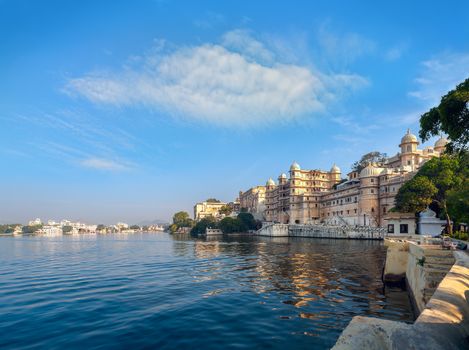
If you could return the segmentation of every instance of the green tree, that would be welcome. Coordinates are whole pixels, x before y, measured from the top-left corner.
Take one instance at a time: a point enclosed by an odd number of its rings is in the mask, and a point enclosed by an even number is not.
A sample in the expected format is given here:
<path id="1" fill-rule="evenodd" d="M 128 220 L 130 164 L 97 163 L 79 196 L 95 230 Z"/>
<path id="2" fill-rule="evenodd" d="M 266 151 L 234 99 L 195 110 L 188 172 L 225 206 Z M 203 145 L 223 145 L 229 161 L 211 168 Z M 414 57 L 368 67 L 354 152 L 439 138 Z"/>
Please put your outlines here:
<path id="1" fill-rule="evenodd" d="M 196 236 L 200 234 L 205 234 L 207 226 L 209 228 L 217 228 L 218 224 L 215 218 L 211 216 L 208 216 L 198 221 L 192 229 L 191 229 L 190 233 L 192 236 Z"/>
<path id="2" fill-rule="evenodd" d="M 247 229 L 248 230 L 254 230 L 257 228 L 257 224 L 252 214 L 250 213 L 239 213 L 237 217 L 244 225 Z"/>
<path id="3" fill-rule="evenodd" d="M 174 233 L 177 232 L 178 228 L 179 228 L 177 224 L 171 224 L 169 227 L 170 233 Z"/>
<path id="4" fill-rule="evenodd" d="M 130 225 L 130 229 L 135 230 L 140 230 L 140 226 L 136 225 L 132 225 L 131 227 Z"/>
<path id="5" fill-rule="evenodd" d="M 442 133 L 447 134 L 450 142 L 447 146 L 447 150 L 452 151 L 468 150 L 469 134 L 469 79 L 466 80 L 442 97 L 439 105 L 430 109 L 420 117 L 420 129 L 419 136 L 424 141 L 428 140 L 431 136 L 435 136 Z"/>
<path id="6" fill-rule="evenodd" d="M 106 229 L 106 226 L 102 224 L 98 224 L 96 229 L 98 230 L 102 230 Z"/>
<path id="7" fill-rule="evenodd" d="M 378 166 L 382 165 L 385 161 L 387 157 L 387 154 L 376 151 L 374 151 L 366 154 L 362 156 L 360 160 L 355 162 L 351 167 L 352 170 L 355 171 L 359 172 L 369 164 L 371 163 L 373 164 L 377 164 Z"/>
<path id="8" fill-rule="evenodd" d="M 414 213 L 424 211 L 433 201 L 433 199 L 438 190 L 432 182 L 428 178 L 421 176 L 415 176 L 401 187 L 398 192 L 395 199 L 395 210 L 402 212 L 412 212 Z"/>
<path id="9" fill-rule="evenodd" d="M 467 175 L 466 158 L 461 153 L 454 155 L 449 154 L 439 157 L 435 157 L 428 161 L 420 168 L 415 177 L 400 188 L 396 198 L 396 209 L 402 211 L 420 211 L 424 209 L 426 205 L 434 204 L 445 218 L 448 233 L 452 234 L 451 214 L 451 209 L 457 214 L 460 207 L 458 205 L 460 193 L 465 191 Z M 452 205 L 448 205 L 448 200 L 451 200 Z"/>
<path id="10" fill-rule="evenodd" d="M 219 222 L 218 227 L 221 229 L 223 233 L 232 233 L 245 232 L 247 231 L 247 227 L 239 218 L 225 217 Z"/>
<path id="11" fill-rule="evenodd" d="M 70 232 L 74 229 L 73 228 L 72 226 L 63 226 L 62 228 L 62 232 L 65 234 Z"/>
<path id="12" fill-rule="evenodd" d="M 215 198 L 209 198 L 205 201 L 211 203 L 220 203 L 220 200 L 219 200 Z"/>
<path id="13" fill-rule="evenodd" d="M 448 211 L 455 222 L 460 223 L 469 223 L 469 178 L 465 178 L 460 187 L 449 191 L 447 201 Z"/>
<path id="14" fill-rule="evenodd" d="M 188 213 L 184 211 L 180 211 L 180 212 L 175 213 L 173 217 L 173 224 L 177 225 L 179 227 L 177 228 L 184 227 L 192 227 L 193 225 L 193 220 L 190 218 Z"/>
<path id="15" fill-rule="evenodd" d="M 232 208 L 230 206 L 226 205 L 225 205 L 220 208 L 219 213 L 226 216 L 230 215 L 232 212 Z"/>
<path id="16" fill-rule="evenodd" d="M 43 225 L 31 225 L 33 226 L 26 225 L 28 226 L 23 226 L 22 231 L 24 233 L 29 234 L 37 232 L 37 231 L 43 227 Z"/>

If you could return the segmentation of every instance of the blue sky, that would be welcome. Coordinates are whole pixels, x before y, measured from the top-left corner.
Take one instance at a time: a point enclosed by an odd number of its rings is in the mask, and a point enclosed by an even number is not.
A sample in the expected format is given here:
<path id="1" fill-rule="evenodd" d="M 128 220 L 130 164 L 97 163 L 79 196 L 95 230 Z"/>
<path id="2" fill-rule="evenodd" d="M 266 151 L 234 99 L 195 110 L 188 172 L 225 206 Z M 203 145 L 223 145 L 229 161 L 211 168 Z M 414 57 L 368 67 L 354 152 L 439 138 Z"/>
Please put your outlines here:
<path id="1" fill-rule="evenodd" d="M 191 212 L 193 203 L 213 196 L 226 201 L 234 199 L 239 191 L 275 178 L 295 160 L 304 168 L 329 169 L 335 161 L 345 174 L 355 160 L 368 151 L 377 150 L 393 154 L 407 127 L 417 133 L 419 115 L 438 102 L 439 97 L 469 75 L 469 3 L 465 1 L 396 1 L 377 4 L 371 1 L 126 1 L 0 1 L 0 190 L 0 222 L 24 222 L 31 218 L 68 218 L 107 223 L 124 220 L 130 223 L 156 219 L 168 220 L 179 209 Z"/>

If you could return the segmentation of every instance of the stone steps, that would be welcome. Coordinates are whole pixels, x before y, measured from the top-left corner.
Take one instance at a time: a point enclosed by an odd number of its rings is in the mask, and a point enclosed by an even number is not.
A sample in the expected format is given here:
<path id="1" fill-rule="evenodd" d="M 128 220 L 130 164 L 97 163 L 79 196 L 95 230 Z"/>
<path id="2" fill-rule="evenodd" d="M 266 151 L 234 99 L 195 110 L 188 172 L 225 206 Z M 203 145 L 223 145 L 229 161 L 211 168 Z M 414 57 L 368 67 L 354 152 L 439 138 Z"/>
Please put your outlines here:
<path id="1" fill-rule="evenodd" d="M 428 264 L 434 264 L 441 265 L 450 266 L 454 265 L 455 261 L 454 257 L 450 256 L 426 256 L 425 259 L 425 263 Z"/>

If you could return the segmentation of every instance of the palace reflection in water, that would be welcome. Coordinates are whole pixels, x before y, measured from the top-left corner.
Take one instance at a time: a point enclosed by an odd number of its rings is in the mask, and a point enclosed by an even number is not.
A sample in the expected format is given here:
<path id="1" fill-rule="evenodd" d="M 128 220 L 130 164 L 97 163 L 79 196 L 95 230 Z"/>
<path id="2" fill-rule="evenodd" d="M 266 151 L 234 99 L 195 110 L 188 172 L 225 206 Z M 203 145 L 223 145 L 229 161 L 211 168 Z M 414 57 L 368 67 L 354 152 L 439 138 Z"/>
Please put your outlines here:
<path id="1" fill-rule="evenodd" d="M 412 315 L 406 292 L 398 289 L 384 289 L 380 278 L 386 252 L 381 242 L 309 239 L 268 238 L 237 236 L 196 239 L 185 236 L 143 233 L 128 236 L 116 235 L 50 238 L 44 237 L 3 237 L 0 243 L 0 311 L 0 347 L 7 349 L 24 349 L 33 347 L 88 348 L 144 348 L 173 349 L 195 348 L 216 349 L 223 347 L 288 349 L 307 348 L 324 349 L 332 346 L 342 330 L 354 315 L 376 316 L 397 320 L 412 321 Z"/>

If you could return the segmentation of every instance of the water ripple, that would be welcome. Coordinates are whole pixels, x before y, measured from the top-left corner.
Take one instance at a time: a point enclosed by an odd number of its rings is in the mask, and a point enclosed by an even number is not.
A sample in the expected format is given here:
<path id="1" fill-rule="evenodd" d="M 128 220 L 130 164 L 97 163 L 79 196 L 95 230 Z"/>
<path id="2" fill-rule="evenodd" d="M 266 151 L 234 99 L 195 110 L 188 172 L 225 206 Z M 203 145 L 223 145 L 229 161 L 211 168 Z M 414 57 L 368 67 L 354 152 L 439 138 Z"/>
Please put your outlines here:
<path id="1" fill-rule="evenodd" d="M 172 237 L 166 234 L 139 234 L 135 235 L 83 236 L 69 236 L 56 238 L 34 237 L 0 237 L 0 349 L 129 349 L 254 348 L 329 348 L 354 315 L 368 315 L 403 321 L 413 320 L 406 292 L 395 289 L 385 289 L 380 280 L 385 248 L 378 242 L 325 240 L 253 238 L 240 236 L 197 241 L 186 237 Z"/>

